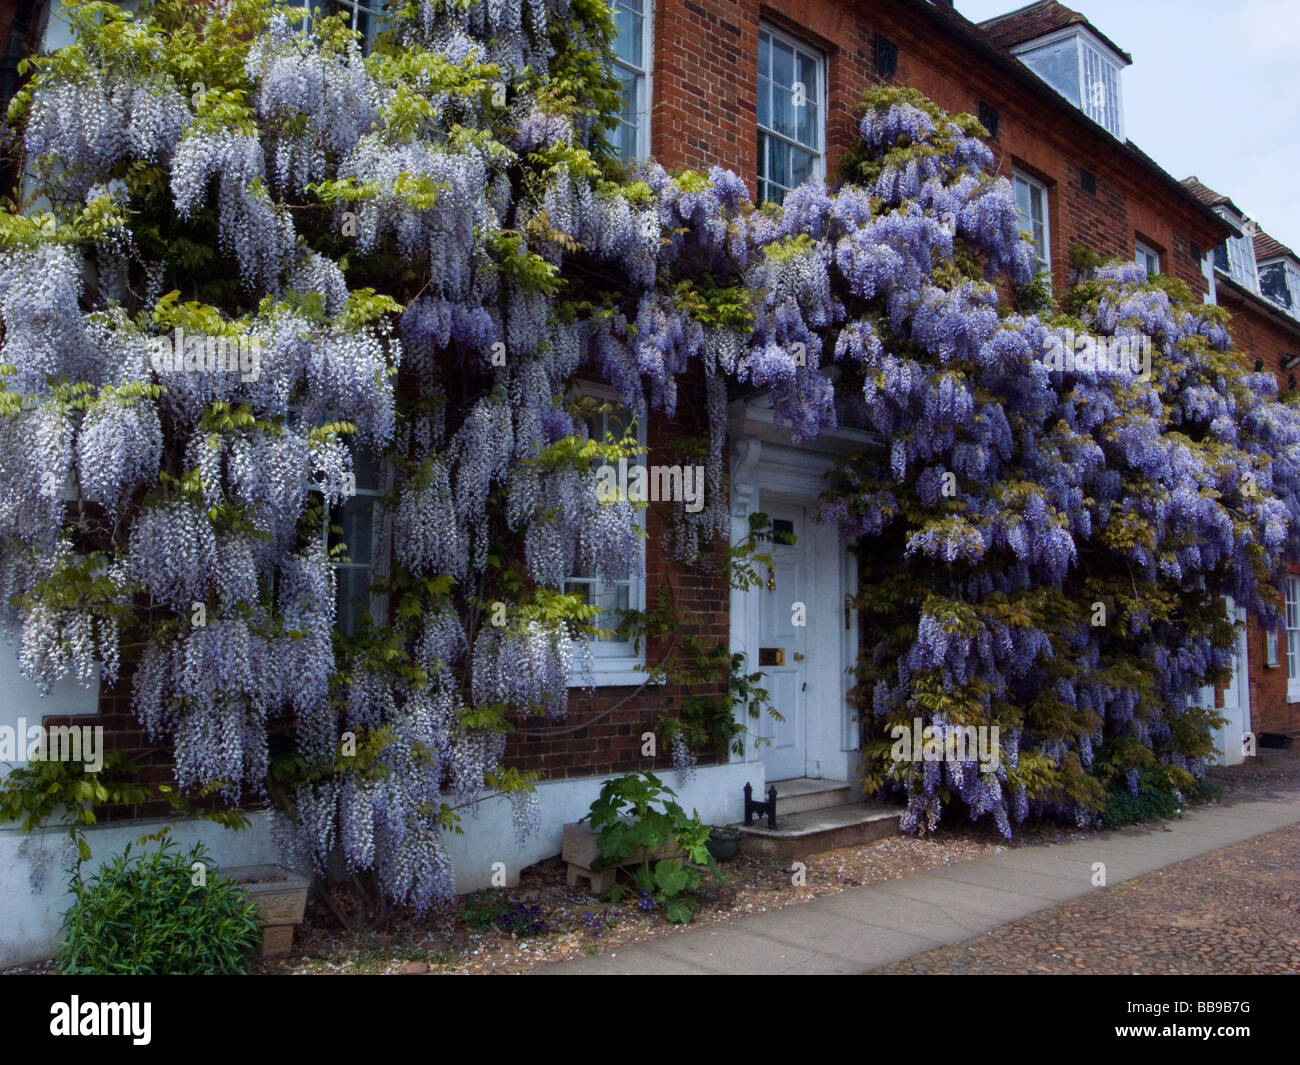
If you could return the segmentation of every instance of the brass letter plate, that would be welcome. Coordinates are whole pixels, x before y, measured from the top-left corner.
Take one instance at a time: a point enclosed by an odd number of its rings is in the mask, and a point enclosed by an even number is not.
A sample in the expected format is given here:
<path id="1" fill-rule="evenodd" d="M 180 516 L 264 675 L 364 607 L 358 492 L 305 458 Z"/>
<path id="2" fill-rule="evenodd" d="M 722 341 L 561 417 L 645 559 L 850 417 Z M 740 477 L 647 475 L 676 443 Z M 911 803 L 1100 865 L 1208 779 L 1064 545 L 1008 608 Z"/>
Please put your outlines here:
<path id="1" fill-rule="evenodd" d="M 767 647 L 760 648 L 759 657 L 759 666 L 785 666 L 785 652 L 784 648 L 772 648 Z"/>

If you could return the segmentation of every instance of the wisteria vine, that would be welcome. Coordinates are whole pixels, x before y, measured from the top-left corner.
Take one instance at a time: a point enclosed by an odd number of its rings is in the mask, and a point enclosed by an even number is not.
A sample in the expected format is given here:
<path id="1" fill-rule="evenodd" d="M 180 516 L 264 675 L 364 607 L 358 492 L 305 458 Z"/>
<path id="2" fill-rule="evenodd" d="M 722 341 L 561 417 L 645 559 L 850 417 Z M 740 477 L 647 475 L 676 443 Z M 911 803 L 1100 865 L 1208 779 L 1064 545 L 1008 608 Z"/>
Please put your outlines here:
<path id="1" fill-rule="evenodd" d="M 898 89 L 873 93 L 840 182 L 814 181 L 759 209 L 737 175 L 622 168 L 604 142 L 619 100 L 607 60 L 614 27 L 599 0 L 395 3 L 390 35 L 367 57 L 344 24 L 265 0 L 159 4 L 137 18 L 82 3 L 70 8 L 78 45 L 42 59 L 10 112 L 44 206 L 0 215 L 0 579 L 26 673 L 46 688 L 65 672 L 114 681 L 125 632 L 138 647 L 128 668 L 135 714 L 153 736 L 171 742 L 182 789 L 277 797 L 285 847 L 319 870 L 337 844 L 352 870 L 372 870 L 392 898 L 422 911 L 454 890 L 443 836 L 464 807 L 502 793 L 522 834 L 537 824 L 528 777 L 502 764 L 507 732 L 527 718 L 563 719 L 597 610 L 565 587 L 573 573 L 623 580 L 644 565 L 632 501 L 599 497 L 593 465 L 636 453 L 634 442 L 592 436 L 594 401 L 574 396 L 582 380 L 612 388 L 636 416 L 699 417 L 708 461 L 704 509 L 677 512 L 665 548 L 689 565 L 728 532 L 724 463 L 729 398 L 761 391 L 796 440 L 848 425 L 879 441 L 841 463 L 825 495 L 823 517 L 869 548 L 861 606 L 873 620 L 858 669 L 869 787 L 903 792 L 909 825 L 935 824 L 950 801 L 1009 828 L 1035 810 L 1093 817 L 1106 775 L 1155 766 L 1196 773 L 1208 754 L 1208 727 L 1188 699 L 1229 661 L 1222 600 L 1274 617 L 1270 575 L 1297 547 L 1300 423 L 1267 375 L 1246 373 L 1231 350 L 1223 316 L 1131 268 L 1090 264 L 1053 313 L 1021 313 L 1005 296 L 1033 270 L 1011 195 L 975 125 Z M 879 753 L 888 727 L 918 717 L 939 728 L 996 723 L 1006 740 L 996 773 L 965 763 L 890 765 Z M 1066 332 L 1151 341 L 1153 375 L 1052 369 L 1043 356 Z M 336 610 L 344 556 L 391 558 L 372 586 L 385 605 L 343 636 Z M 328 529 L 368 470 L 379 469 L 372 544 L 342 543 Z M 677 743 L 673 760 L 688 772 L 695 758 Z"/>

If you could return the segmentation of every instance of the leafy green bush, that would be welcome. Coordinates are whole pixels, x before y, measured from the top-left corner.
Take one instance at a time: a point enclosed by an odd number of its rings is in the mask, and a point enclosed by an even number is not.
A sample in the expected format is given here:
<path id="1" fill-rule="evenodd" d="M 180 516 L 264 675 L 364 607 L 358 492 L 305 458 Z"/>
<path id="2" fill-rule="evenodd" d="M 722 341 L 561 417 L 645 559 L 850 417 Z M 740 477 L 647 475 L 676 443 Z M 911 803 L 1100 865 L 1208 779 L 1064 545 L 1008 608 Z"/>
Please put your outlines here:
<path id="1" fill-rule="evenodd" d="M 599 833 L 597 844 L 602 868 L 618 867 L 626 860 L 639 857 L 641 863 L 629 873 L 644 902 L 663 904 L 665 915 L 675 923 L 688 923 L 696 906 L 694 894 L 701 882 L 701 871 L 708 870 L 721 881 L 716 862 L 706 847 L 711 829 L 700 821 L 698 814 L 688 817 L 674 799 L 676 794 L 649 771 L 605 781 L 586 818 Z M 607 894 L 616 900 L 629 893 L 628 886 L 616 883 Z M 676 846 L 677 856 L 653 860 L 651 854 Z"/>
<path id="2" fill-rule="evenodd" d="M 205 847 L 197 843 L 188 854 L 165 832 L 136 841 L 141 845 L 153 838 L 160 842 L 156 851 L 132 853 L 132 844 L 86 882 L 77 874 L 70 883 L 76 900 L 64 916 L 63 939 L 56 955 L 60 971 L 72 974 L 155 975 L 227 975 L 247 972 L 252 951 L 262 940 L 256 909 L 243 887 L 206 869 L 200 878 L 194 864 L 210 865 Z"/>
<path id="3" fill-rule="evenodd" d="M 1166 776 L 1161 776 L 1144 769 L 1138 773 L 1138 787 L 1136 795 L 1123 780 L 1117 781 L 1109 788 L 1103 815 L 1099 822 L 1099 827 L 1112 828 L 1174 818 L 1180 815 L 1184 807 L 1213 801 L 1222 795 L 1222 788 L 1207 778 L 1193 780 L 1189 786 L 1175 789 Z"/>

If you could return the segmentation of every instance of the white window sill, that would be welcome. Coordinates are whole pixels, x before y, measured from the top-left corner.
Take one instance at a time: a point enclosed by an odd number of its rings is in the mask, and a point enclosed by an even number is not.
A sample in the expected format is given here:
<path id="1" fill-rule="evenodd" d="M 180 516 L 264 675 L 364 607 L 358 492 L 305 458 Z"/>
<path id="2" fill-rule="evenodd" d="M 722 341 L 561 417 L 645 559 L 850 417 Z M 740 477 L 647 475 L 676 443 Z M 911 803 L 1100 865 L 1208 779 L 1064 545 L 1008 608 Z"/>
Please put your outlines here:
<path id="1" fill-rule="evenodd" d="M 590 681 L 597 687 L 639 686 L 647 681 L 649 674 L 643 669 L 636 668 L 645 664 L 641 660 L 623 660 L 602 662 L 596 659 L 590 674 Z M 569 688 L 584 688 L 589 680 L 579 671 L 569 677 Z"/>

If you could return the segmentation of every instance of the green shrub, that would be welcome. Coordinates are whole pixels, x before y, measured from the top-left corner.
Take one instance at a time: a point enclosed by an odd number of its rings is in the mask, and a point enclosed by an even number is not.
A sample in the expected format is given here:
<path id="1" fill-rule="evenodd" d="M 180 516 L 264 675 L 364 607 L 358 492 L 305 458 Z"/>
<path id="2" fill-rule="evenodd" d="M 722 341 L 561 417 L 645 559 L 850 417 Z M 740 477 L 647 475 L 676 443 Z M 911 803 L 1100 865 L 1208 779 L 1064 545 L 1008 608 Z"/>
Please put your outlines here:
<path id="1" fill-rule="evenodd" d="M 1108 829 L 1178 817 L 1186 806 L 1205 803 L 1218 799 L 1222 794 L 1222 788 L 1207 778 L 1195 780 L 1188 787 L 1176 792 L 1166 779 L 1155 776 L 1146 770 L 1141 770 L 1138 777 L 1138 791 L 1135 795 L 1122 780 L 1108 789 L 1105 809 L 1098 826 Z"/>
<path id="2" fill-rule="evenodd" d="M 210 865 L 205 847 L 198 843 L 186 856 L 166 831 L 155 837 L 143 837 L 138 844 L 157 838 L 160 846 L 152 852 L 132 851 L 132 844 L 85 882 L 78 873 L 70 883 L 76 901 L 63 917 L 63 939 L 56 954 L 59 970 L 69 974 L 160 975 L 227 975 L 247 972 L 252 952 L 262 938 L 255 907 L 244 888 L 206 868 L 203 878 L 196 875 L 195 863 Z"/>

